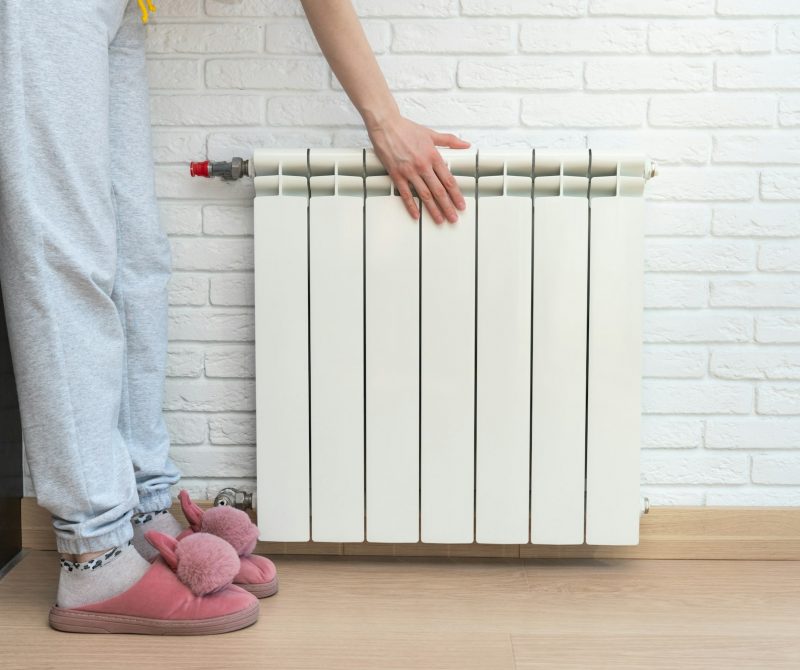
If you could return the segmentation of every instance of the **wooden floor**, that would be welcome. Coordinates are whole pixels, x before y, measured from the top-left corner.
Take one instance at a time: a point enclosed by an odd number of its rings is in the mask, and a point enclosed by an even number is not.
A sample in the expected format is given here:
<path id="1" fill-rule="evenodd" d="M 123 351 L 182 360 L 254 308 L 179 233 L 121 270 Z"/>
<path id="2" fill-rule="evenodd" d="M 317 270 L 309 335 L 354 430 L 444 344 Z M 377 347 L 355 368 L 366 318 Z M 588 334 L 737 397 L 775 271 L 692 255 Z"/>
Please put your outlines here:
<path id="1" fill-rule="evenodd" d="M 86 635 L 56 632 L 47 626 L 47 612 L 56 592 L 57 568 L 56 552 L 26 550 L 21 561 L 0 580 L 0 666 L 4 669 L 120 667 L 292 669 L 435 669 L 586 668 L 709 670 L 715 668 L 800 668 L 800 563 L 787 561 L 580 559 L 480 559 L 312 557 L 275 556 L 282 587 L 278 595 L 261 601 L 260 621 L 245 630 L 214 636 L 185 638 L 124 635 Z"/>

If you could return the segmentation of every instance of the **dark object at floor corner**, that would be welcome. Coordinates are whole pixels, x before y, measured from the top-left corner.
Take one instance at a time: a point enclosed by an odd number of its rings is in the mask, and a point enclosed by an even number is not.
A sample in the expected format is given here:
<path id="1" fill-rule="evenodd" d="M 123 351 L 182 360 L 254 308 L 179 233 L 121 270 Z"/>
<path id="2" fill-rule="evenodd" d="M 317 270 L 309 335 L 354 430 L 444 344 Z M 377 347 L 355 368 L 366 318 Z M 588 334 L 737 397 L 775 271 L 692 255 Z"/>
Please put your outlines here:
<path id="1" fill-rule="evenodd" d="M 22 549 L 21 522 L 21 500 L 23 493 L 22 447 L 21 429 L 16 386 L 7 334 L 4 306 L 0 294 L 0 572 Z"/>

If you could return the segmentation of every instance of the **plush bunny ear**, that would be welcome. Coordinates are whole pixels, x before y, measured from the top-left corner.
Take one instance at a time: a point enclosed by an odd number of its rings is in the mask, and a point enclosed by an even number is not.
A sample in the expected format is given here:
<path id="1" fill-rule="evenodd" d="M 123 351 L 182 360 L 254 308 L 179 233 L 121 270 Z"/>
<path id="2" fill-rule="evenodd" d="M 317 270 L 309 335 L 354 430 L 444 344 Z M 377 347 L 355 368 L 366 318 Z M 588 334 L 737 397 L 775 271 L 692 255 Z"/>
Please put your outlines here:
<path id="1" fill-rule="evenodd" d="M 172 570 L 176 570 L 178 565 L 176 553 L 176 549 L 178 542 L 174 537 L 158 531 L 150 530 L 144 533 L 145 538 L 153 547 L 157 549 L 164 560 Z"/>
<path id="2" fill-rule="evenodd" d="M 203 515 L 202 509 L 192 501 L 187 490 L 181 490 L 178 495 L 182 510 L 192 530 L 195 532 L 201 531 Z"/>

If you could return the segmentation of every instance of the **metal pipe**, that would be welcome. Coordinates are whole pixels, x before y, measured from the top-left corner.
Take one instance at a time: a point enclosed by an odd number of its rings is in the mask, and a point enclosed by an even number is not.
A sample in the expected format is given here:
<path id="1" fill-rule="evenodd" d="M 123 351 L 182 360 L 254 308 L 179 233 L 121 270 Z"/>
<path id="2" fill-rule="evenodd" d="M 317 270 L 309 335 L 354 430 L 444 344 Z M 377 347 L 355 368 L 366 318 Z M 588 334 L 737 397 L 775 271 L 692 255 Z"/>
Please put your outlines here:
<path id="1" fill-rule="evenodd" d="M 214 500 L 214 506 L 231 506 L 235 508 L 243 510 L 254 509 L 253 504 L 253 493 L 244 491 L 230 487 L 220 490 Z"/>

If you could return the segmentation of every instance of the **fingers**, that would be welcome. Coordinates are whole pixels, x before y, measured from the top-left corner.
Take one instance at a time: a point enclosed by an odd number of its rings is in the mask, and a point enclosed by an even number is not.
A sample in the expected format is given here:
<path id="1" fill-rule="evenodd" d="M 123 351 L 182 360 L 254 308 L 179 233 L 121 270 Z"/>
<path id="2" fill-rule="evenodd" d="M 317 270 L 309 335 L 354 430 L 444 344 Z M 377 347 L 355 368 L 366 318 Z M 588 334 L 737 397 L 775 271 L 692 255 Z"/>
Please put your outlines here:
<path id="1" fill-rule="evenodd" d="M 420 214 L 414 197 L 413 196 L 406 179 L 397 173 L 395 173 L 391 176 L 396 188 L 399 193 L 406 208 L 410 215 L 415 221 L 419 219 Z"/>
<path id="2" fill-rule="evenodd" d="M 444 160 L 440 156 L 433 162 L 433 169 L 439 179 L 446 190 L 454 205 L 461 210 L 465 210 L 466 204 L 455 177 L 453 176 Z"/>
<path id="3" fill-rule="evenodd" d="M 411 182 L 415 189 L 420 199 L 428 210 L 435 223 L 439 224 L 444 221 L 444 217 L 437 203 L 437 199 L 431 191 L 422 176 L 416 174 L 411 178 Z M 444 190 L 439 182 L 439 189 Z"/>
<path id="4" fill-rule="evenodd" d="M 433 132 L 432 135 L 435 145 L 440 146 L 444 146 L 452 148 L 466 148 L 470 146 L 470 143 L 457 137 L 453 134 L 449 133 L 443 133 Z"/>

